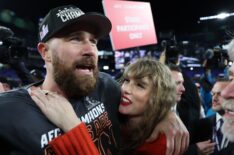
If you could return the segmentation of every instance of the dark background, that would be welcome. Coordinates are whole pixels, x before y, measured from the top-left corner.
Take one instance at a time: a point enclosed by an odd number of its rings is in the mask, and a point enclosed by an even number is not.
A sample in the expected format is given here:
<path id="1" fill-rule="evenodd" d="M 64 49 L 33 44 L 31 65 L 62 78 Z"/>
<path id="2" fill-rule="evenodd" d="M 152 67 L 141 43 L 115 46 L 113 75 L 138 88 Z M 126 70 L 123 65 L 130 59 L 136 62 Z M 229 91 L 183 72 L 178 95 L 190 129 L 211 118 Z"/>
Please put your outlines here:
<path id="1" fill-rule="evenodd" d="M 143 2 L 150 2 L 158 40 L 158 45 L 152 45 L 130 49 L 125 49 L 124 53 L 128 52 L 133 54 L 133 58 L 140 50 L 144 50 L 147 55 L 154 55 L 158 56 L 162 50 L 160 42 L 163 40 L 176 42 L 178 46 L 182 46 L 181 54 L 185 56 L 196 57 L 200 63 L 208 48 L 212 49 L 216 46 L 220 47 L 228 42 L 234 35 L 234 16 L 221 20 L 214 19 L 207 21 L 199 21 L 200 17 L 216 15 L 222 12 L 226 12 L 229 13 L 234 12 L 234 0 L 191 0 L 183 1 L 179 0 L 175 1 L 171 0 L 140 0 Z M 103 13 L 102 0 L 42 0 L 38 1 L 28 0 L 0 0 L 0 25 L 11 28 L 17 37 L 23 40 L 26 47 L 31 50 L 25 51 L 29 56 L 23 61 L 26 63 L 26 67 L 30 70 L 36 69 L 44 73 L 43 61 L 37 51 L 36 46 L 37 44 L 38 26 L 40 19 L 44 17 L 50 9 L 61 5 L 72 4 L 76 5 L 85 12 L 94 11 Z M 112 50 L 109 36 L 100 41 L 98 46 L 100 50 L 107 50 L 108 52 L 100 57 L 100 66 L 101 70 L 104 65 L 108 65 L 110 68 L 109 72 L 112 74 L 116 74 L 115 65 L 116 61 L 115 58 L 115 54 Z M 0 67 L 0 75 L 2 75 L 15 78 L 16 74 L 11 71 L 8 66 Z M 218 55 L 214 62 L 216 62 L 220 60 L 223 51 L 217 53 Z M 188 41 L 189 43 L 185 45 L 181 42 Z M 123 58 L 127 60 L 131 58 Z M 2 53 L 0 52 L 0 58 Z"/>
<path id="2" fill-rule="evenodd" d="M 191 0 L 183 1 L 179 0 L 175 1 L 169 0 L 142 0 L 140 1 L 150 2 L 151 4 L 155 25 L 157 32 L 172 30 L 176 33 L 187 33 L 196 31 L 200 31 L 203 26 L 204 26 L 204 22 L 198 24 L 199 17 L 204 16 L 216 15 L 217 14 L 224 11 L 227 12 L 234 12 L 234 0 Z M 42 0 L 38 1 L 26 0 L 0 0 L 0 10 L 4 9 L 13 10 L 15 14 L 14 17 L 19 17 L 27 21 L 30 21 L 34 24 L 30 30 L 36 31 L 39 18 L 43 17 L 49 10 L 49 9 L 60 5 L 69 4 L 74 4 L 80 7 L 84 12 L 90 11 L 94 11 L 103 12 L 103 9 L 101 0 Z M 219 22 L 225 22 L 224 20 Z"/>

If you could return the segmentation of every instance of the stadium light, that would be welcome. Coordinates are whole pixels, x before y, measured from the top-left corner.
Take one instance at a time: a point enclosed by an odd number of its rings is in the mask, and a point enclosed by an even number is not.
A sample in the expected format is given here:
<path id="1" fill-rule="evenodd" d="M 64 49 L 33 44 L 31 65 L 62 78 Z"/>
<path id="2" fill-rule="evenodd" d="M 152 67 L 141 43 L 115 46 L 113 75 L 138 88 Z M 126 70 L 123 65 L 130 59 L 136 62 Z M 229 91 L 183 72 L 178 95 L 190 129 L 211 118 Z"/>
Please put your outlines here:
<path id="1" fill-rule="evenodd" d="M 231 16 L 234 16 L 234 13 L 229 13 L 223 12 L 216 15 L 210 16 L 201 17 L 200 18 L 199 17 L 200 21 L 214 19 L 223 19 L 227 18 Z"/>

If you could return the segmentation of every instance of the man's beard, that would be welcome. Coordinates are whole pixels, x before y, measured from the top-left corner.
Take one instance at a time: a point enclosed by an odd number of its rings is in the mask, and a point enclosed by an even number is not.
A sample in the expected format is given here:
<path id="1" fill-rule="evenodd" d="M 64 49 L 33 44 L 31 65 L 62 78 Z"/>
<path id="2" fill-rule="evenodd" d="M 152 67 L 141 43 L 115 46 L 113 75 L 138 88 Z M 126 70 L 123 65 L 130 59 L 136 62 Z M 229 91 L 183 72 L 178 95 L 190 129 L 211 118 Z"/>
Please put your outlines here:
<path id="1" fill-rule="evenodd" d="M 228 140 L 234 142 L 234 119 L 232 118 L 233 119 L 227 118 L 224 117 L 224 123 L 222 127 L 222 132 L 225 137 L 227 137 Z"/>
<path id="2" fill-rule="evenodd" d="M 228 138 L 229 141 L 233 141 L 234 143 L 234 117 L 225 117 L 224 115 L 224 123 L 222 127 L 222 132 L 224 136 Z M 234 110 L 234 100 L 230 100 L 232 99 L 229 100 L 225 100 L 223 104 L 221 105 L 225 108 L 223 109 L 227 109 Z"/>
<path id="3" fill-rule="evenodd" d="M 53 64 L 54 70 L 53 74 L 55 82 L 59 85 L 60 88 L 67 97 L 74 98 L 79 98 L 83 96 L 85 96 L 92 92 L 95 88 L 98 75 L 98 69 L 94 59 L 90 57 L 83 57 L 80 59 L 74 62 L 71 67 L 68 67 L 64 64 L 62 62 L 57 56 L 54 56 L 54 59 Z M 82 75 L 78 77 L 77 77 L 75 73 L 74 73 L 77 67 L 83 67 L 85 66 L 93 69 L 93 76 L 89 75 Z"/>

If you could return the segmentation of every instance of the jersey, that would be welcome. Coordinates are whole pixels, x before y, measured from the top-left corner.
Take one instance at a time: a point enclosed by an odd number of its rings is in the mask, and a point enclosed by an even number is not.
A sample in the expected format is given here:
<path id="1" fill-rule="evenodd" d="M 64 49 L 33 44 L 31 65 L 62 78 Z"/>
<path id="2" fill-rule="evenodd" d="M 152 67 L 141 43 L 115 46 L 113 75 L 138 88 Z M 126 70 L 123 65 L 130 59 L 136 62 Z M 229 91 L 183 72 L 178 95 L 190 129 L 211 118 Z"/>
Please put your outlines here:
<path id="1" fill-rule="evenodd" d="M 30 154 L 37 155 L 44 154 L 44 150 L 50 140 L 64 133 L 57 127 L 47 119 L 33 101 L 28 93 L 27 89 L 22 88 L 16 90 L 0 94 L 0 154 L 3 155 L 13 154 L 22 155 Z M 118 106 L 120 101 L 121 95 L 120 89 L 117 83 L 108 75 L 104 73 L 100 73 L 95 90 L 88 95 L 83 97 L 78 100 L 72 99 L 68 99 L 71 103 L 78 117 L 84 122 L 93 141 L 102 155 L 108 155 L 118 153 L 119 132 L 120 134 L 119 123 L 117 116 L 118 112 Z"/>

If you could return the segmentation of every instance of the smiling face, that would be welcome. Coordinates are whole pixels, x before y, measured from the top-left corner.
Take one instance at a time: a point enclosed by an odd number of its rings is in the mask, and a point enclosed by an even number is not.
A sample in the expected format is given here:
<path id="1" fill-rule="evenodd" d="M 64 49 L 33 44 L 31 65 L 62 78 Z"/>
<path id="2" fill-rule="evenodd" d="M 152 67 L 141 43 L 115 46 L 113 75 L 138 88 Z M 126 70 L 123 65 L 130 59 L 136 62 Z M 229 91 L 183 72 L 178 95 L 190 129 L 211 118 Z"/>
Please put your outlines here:
<path id="1" fill-rule="evenodd" d="M 138 128 L 140 123 L 143 127 L 147 121 L 149 131 L 152 129 L 150 128 L 155 126 L 161 119 L 165 117 L 167 112 L 171 109 L 172 106 L 175 102 L 175 84 L 171 77 L 171 72 L 167 66 L 153 59 L 141 58 L 132 63 L 126 67 L 123 74 L 122 89 L 122 93 L 123 97 L 119 107 L 119 112 L 127 118 L 129 124 L 133 125 L 133 126 L 137 124 Z"/>
<path id="2" fill-rule="evenodd" d="M 224 136 L 226 136 L 230 141 L 234 141 L 234 80 L 233 80 L 222 90 L 221 95 L 224 99 L 223 106 L 224 111 L 225 109 L 224 121 L 224 125 L 223 123 L 222 129 Z M 229 48 L 228 53 L 231 60 L 234 60 L 234 41 L 233 39 L 229 45 Z M 230 69 L 230 72 L 233 73 L 234 73 L 234 65 L 233 63 Z"/>
<path id="3" fill-rule="evenodd" d="M 124 129 L 125 133 L 131 133 L 123 138 L 130 139 L 125 141 L 130 143 L 130 145 L 124 143 L 125 147 L 133 147 L 142 142 L 150 135 L 152 131 L 159 122 L 165 118 L 173 105 L 176 101 L 175 84 L 171 77 L 171 73 L 168 67 L 161 63 L 156 60 L 149 58 L 140 58 L 128 65 L 125 69 L 123 74 L 122 89 L 122 100 L 119 106 L 119 110 L 121 118 L 121 129 Z"/>
<path id="4" fill-rule="evenodd" d="M 221 93 L 221 97 L 222 96 L 224 100 L 223 101 L 222 106 L 225 111 L 225 113 L 223 117 L 224 119 L 224 123 L 222 127 L 222 129 L 224 136 L 226 136 L 230 141 L 234 141 L 234 81 L 231 81 L 223 90 Z"/>
<path id="5" fill-rule="evenodd" d="M 151 81 L 148 77 L 144 77 L 140 79 L 135 79 L 130 76 L 127 76 L 124 80 L 124 81 L 121 88 L 122 88 L 122 100 L 119 107 L 119 112 L 122 114 L 127 115 L 130 117 L 141 117 L 146 109 L 147 107 L 152 87 Z"/>
<path id="6" fill-rule="evenodd" d="M 65 36 L 52 39 L 47 43 L 51 52 L 52 69 L 52 73 L 55 81 L 59 86 L 62 91 L 69 97 L 78 97 L 86 95 L 91 92 L 94 88 L 96 84 L 96 80 L 98 73 L 97 60 L 98 62 L 97 47 L 97 40 L 90 32 L 84 31 L 73 31 L 75 32 L 65 34 Z"/>

